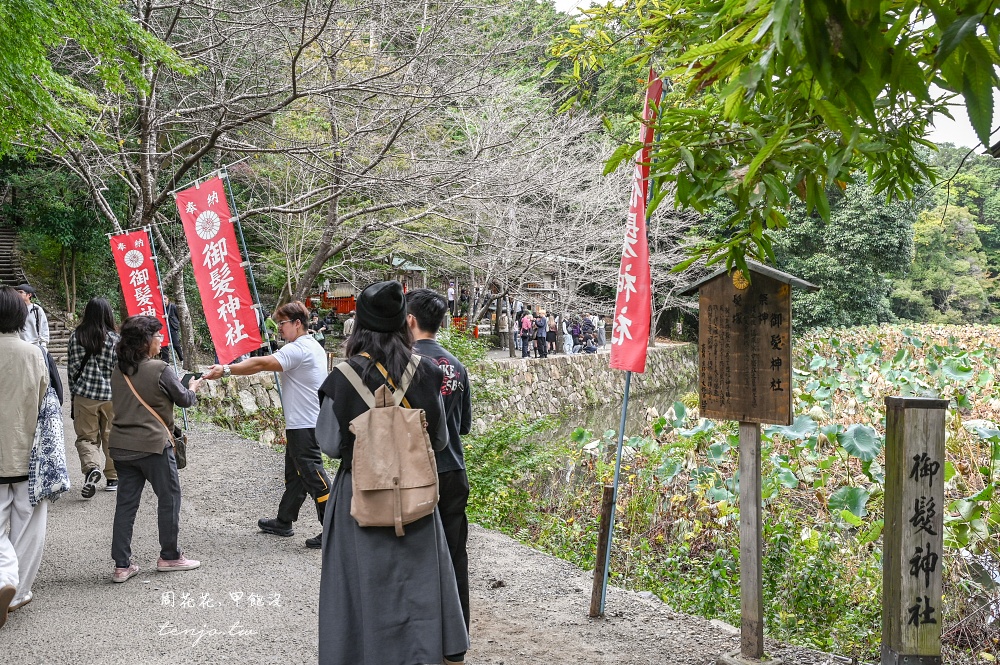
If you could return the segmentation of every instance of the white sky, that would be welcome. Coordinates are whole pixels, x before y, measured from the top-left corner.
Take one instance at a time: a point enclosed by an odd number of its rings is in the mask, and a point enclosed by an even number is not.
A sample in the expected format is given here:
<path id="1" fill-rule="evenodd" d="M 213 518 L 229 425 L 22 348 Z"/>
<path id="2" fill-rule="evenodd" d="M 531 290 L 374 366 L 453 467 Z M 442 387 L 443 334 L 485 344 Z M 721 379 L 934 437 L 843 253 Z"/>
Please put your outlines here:
<path id="1" fill-rule="evenodd" d="M 979 144 L 979 141 L 971 126 L 964 106 L 957 106 L 952 109 L 954 121 L 942 116 L 938 118 L 932 131 L 928 134 L 928 138 L 935 143 L 942 143 L 949 142 L 959 146 L 970 148 Z M 561 11 L 569 11 L 579 6 L 591 6 L 591 0 L 554 0 L 555 7 Z M 992 127 L 996 128 L 1000 122 L 1000 103 L 1000 95 L 996 95 L 994 102 L 995 106 L 994 121 Z M 994 136 L 992 140 L 994 143 L 998 141 L 998 137 Z"/>

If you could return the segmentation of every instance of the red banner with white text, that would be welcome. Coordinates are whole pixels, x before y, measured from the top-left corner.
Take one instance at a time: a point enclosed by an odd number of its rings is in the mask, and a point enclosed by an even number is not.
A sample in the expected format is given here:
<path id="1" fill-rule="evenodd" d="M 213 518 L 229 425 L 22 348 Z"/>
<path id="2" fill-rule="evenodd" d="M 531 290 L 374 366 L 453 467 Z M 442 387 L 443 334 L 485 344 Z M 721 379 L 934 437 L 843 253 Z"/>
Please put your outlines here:
<path id="1" fill-rule="evenodd" d="M 163 301 L 156 268 L 153 258 L 147 230 L 139 230 L 127 233 L 110 236 L 110 244 L 121 284 L 128 316 L 144 315 L 156 317 L 163 326 L 164 348 L 169 345 L 169 330 L 165 318 Z"/>
<path id="2" fill-rule="evenodd" d="M 643 145 L 637 157 L 617 284 L 617 293 L 611 340 L 611 352 L 610 367 L 640 373 L 645 371 L 651 315 L 651 282 L 647 231 L 646 208 L 648 198 L 650 153 L 656 109 L 662 90 L 662 82 L 651 68 L 643 112 L 639 140 Z"/>
<path id="3" fill-rule="evenodd" d="M 176 201 L 190 249 L 195 279 L 200 293 L 207 322 L 219 362 L 225 364 L 260 347 L 261 339 L 254 305 L 244 270 L 223 182 L 219 177 L 214 177 L 199 185 L 176 193 Z"/>

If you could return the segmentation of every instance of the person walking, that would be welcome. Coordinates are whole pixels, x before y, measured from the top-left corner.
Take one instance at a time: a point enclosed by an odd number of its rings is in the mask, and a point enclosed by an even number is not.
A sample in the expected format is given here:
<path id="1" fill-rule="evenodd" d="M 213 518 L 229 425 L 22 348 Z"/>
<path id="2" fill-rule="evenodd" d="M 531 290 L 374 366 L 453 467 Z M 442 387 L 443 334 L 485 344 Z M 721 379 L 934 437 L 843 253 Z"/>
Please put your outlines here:
<path id="1" fill-rule="evenodd" d="M 71 334 L 68 347 L 68 374 L 73 407 L 71 411 L 76 437 L 76 447 L 85 479 L 80 495 L 86 499 L 92 498 L 103 475 L 106 480 L 105 491 L 117 491 L 118 478 L 113 461 L 109 453 L 109 439 L 113 416 L 111 376 L 117 362 L 116 349 L 119 340 L 110 303 L 103 298 L 93 298 L 86 305 L 80 325 Z"/>
<path id="2" fill-rule="evenodd" d="M 568 355 L 573 353 L 573 336 L 571 332 L 568 313 L 560 316 L 561 321 L 560 325 L 562 334 L 563 346 L 563 353 Z"/>
<path id="3" fill-rule="evenodd" d="M 348 318 L 345 321 L 343 327 L 343 332 L 345 339 L 350 337 L 353 332 L 355 325 L 356 321 L 355 319 L 356 313 L 353 309 L 349 314 Z"/>
<path id="4" fill-rule="evenodd" d="M 461 362 L 439 344 L 436 337 L 447 311 L 447 303 L 441 295 L 429 289 L 416 289 L 406 294 L 407 322 L 414 340 L 413 350 L 423 357 L 430 358 L 444 373 L 440 391 L 443 399 L 448 436 L 448 446 L 435 454 L 439 481 L 439 511 L 455 572 L 462 609 L 467 629 L 470 625 L 469 581 L 467 544 L 468 538 L 468 521 L 466 511 L 469 495 L 469 483 L 466 471 L 461 436 L 469 434 L 472 425 L 471 392 L 468 372 Z"/>
<path id="5" fill-rule="evenodd" d="M 597 337 L 596 341 L 598 346 L 603 350 L 606 344 L 606 324 L 604 315 L 597 315 L 598 320 L 596 328 Z"/>
<path id="6" fill-rule="evenodd" d="M 165 317 L 167 323 L 169 338 L 169 344 L 162 346 L 160 358 L 165 362 L 172 365 L 172 360 L 170 356 L 171 349 L 175 355 L 178 363 L 183 362 L 181 331 L 178 309 L 168 296 L 164 295 Z"/>
<path id="7" fill-rule="evenodd" d="M 405 535 L 398 537 L 393 527 L 361 527 L 351 515 L 354 442 L 351 422 L 370 408 L 343 371 L 333 371 L 320 388 L 321 409 L 316 432 L 323 452 L 341 461 L 325 517 L 319 609 L 319 665 L 353 665 L 357 663 L 390 663 L 394 665 L 415 665 L 429 663 L 461 664 L 469 642 L 454 570 L 439 510 L 406 525 Z M 373 283 L 358 296 L 358 327 L 348 343 L 348 362 L 369 390 L 399 385 L 414 353 L 402 286 L 396 281 Z M 432 447 L 439 452 L 450 444 L 441 390 L 445 374 L 432 359 L 422 356 L 404 395 L 410 407 L 423 410 Z"/>
<path id="8" fill-rule="evenodd" d="M 27 306 L 28 312 L 23 328 L 19 331 L 19 335 L 22 340 L 46 350 L 50 339 L 49 324 L 44 309 L 36 303 L 32 303 L 32 299 L 35 295 L 35 289 L 29 284 L 25 283 L 14 288 Z"/>
<path id="9" fill-rule="evenodd" d="M 520 334 L 522 354 L 522 358 L 528 358 L 531 354 L 532 339 L 534 330 L 533 318 L 530 311 L 525 312 L 520 321 Z"/>
<path id="10" fill-rule="evenodd" d="M 111 554 L 115 564 L 112 581 L 120 584 L 135 576 L 140 568 L 133 562 L 131 545 L 134 523 L 146 482 L 150 484 L 157 498 L 158 529 L 160 552 L 156 567 L 161 572 L 192 570 L 200 566 L 200 562 L 186 557 L 178 543 L 181 493 L 173 441 L 175 406 L 188 407 L 195 405 L 199 379 L 192 380 L 187 388 L 182 385 L 173 369 L 158 357 L 163 342 L 162 325 L 154 316 L 131 316 L 122 323 L 117 351 L 117 365 L 111 375 L 112 406 L 114 413 L 109 440 L 109 450 L 118 474 L 119 484 L 113 526 Z"/>
<path id="11" fill-rule="evenodd" d="M 547 340 L 548 330 L 548 320 L 545 309 L 539 309 L 537 319 L 535 319 L 536 343 L 536 349 L 539 358 L 547 358 L 547 354 L 548 344 Z"/>
<path id="12" fill-rule="evenodd" d="M 499 339 L 500 348 L 505 350 L 509 348 L 510 322 L 510 318 L 506 311 L 501 311 L 497 320 L 497 328 Z"/>
<path id="13" fill-rule="evenodd" d="M 246 376 L 265 371 L 281 372 L 282 403 L 285 419 L 286 443 L 284 465 L 285 488 L 275 518 L 259 518 L 258 527 L 265 533 L 285 537 L 294 536 L 293 523 L 298 520 L 300 508 L 310 494 L 315 502 L 318 519 L 322 525 L 325 508 L 330 492 L 330 480 L 324 469 L 315 431 L 320 404 L 318 390 L 327 375 L 326 352 L 308 331 L 309 313 L 304 304 L 296 301 L 279 307 L 274 315 L 281 336 L 286 343 L 272 355 L 252 358 L 232 365 L 212 365 L 202 377 L 211 380 L 233 375 Z M 317 549 L 321 546 L 322 533 L 305 540 L 306 547 Z"/>
<path id="14" fill-rule="evenodd" d="M 326 335 L 327 329 L 323 320 L 317 315 L 313 315 L 309 322 L 308 331 L 324 350 L 325 352 L 326 344 Z"/>
<path id="15" fill-rule="evenodd" d="M 38 423 L 38 416 L 49 388 L 49 374 L 43 350 L 19 337 L 29 313 L 27 302 L 19 292 L 8 286 L 0 287 L 0 373 L 4 378 L 4 399 L 0 400 L 0 628 L 6 623 L 9 609 L 15 609 L 30 601 L 32 585 L 40 564 L 44 547 L 48 501 L 41 501 L 32 507 L 29 492 L 29 463 Z"/>

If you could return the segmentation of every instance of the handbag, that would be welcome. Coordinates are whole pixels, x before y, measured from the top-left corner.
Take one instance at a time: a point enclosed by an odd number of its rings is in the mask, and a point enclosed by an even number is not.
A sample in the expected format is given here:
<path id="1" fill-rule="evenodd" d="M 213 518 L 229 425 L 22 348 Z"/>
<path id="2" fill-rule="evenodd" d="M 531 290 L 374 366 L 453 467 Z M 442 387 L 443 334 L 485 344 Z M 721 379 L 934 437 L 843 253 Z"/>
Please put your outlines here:
<path id="1" fill-rule="evenodd" d="M 178 469 L 182 469 L 186 467 L 187 463 L 186 453 L 187 449 L 187 436 L 180 429 L 175 427 L 173 432 L 169 429 L 159 414 L 148 405 L 137 392 L 127 375 L 121 374 L 135 396 L 139 401 L 157 420 L 164 428 L 172 440 L 177 467 Z"/>

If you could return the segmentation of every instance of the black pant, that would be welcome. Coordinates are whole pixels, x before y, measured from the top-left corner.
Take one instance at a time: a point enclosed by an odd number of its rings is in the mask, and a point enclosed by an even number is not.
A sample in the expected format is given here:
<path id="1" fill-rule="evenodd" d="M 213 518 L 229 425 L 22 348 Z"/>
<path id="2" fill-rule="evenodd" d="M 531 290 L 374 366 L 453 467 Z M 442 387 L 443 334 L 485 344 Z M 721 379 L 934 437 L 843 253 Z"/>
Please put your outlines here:
<path id="1" fill-rule="evenodd" d="M 298 520 L 299 510 L 307 495 L 311 495 L 315 501 L 319 522 L 323 523 L 324 510 L 330 493 L 330 480 L 323 467 L 320 449 L 316 440 L 314 428 L 286 429 L 285 472 L 285 489 L 278 508 L 277 519 L 288 524 Z"/>
<path id="2" fill-rule="evenodd" d="M 530 357 L 531 353 L 531 338 L 527 336 L 521 336 L 522 346 L 522 358 Z"/>
<path id="3" fill-rule="evenodd" d="M 177 560 L 181 553 L 178 546 L 179 518 L 181 502 L 181 493 L 174 451 L 172 447 L 159 454 L 154 454 L 132 461 L 115 460 L 115 467 L 118 473 L 118 487 L 116 509 L 113 523 L 112 554 L 116 567 L 125 568 L 131 564 L 131 542 L 135 518 L 146 481 L 150 484 L 158 500 L 158 531 L 161 550 L 160 557 L 166 560 Z"/>
<path id="4" fill-rule="evenodd" d="M 468 533 L 468 520 L 466 514 L 469 492 L 469 485 L 466 470 L 461 469 L 439 473 L 439 502 L 438 506 L 455 572 L 463 615 L 468 630 L 470 623 L 469 580 L 467 547 Z"/>
<path id="5" fill-rule="evenodd" d="M 547 358 L 547 342 L 545 337 L 537 337 L 536 340 L 536 348 L 538 353 L 538 357 L 543 358 Z"/>

